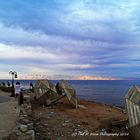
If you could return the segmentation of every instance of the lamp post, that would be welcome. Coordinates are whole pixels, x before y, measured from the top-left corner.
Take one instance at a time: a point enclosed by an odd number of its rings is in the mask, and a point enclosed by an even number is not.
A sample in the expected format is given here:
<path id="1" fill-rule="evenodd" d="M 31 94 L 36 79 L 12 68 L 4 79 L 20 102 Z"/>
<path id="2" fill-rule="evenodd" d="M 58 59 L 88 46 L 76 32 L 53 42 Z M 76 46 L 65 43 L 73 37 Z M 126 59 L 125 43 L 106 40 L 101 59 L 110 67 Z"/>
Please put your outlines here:
<path id="1" fill-rule="evenodd" d="M 14 97 L 14 78 L 17 78 L 17 72 L 13 71 L 10 71 L 9 73 L 12 77 L 12 95 L 11 93 L 10 97 Z"/>

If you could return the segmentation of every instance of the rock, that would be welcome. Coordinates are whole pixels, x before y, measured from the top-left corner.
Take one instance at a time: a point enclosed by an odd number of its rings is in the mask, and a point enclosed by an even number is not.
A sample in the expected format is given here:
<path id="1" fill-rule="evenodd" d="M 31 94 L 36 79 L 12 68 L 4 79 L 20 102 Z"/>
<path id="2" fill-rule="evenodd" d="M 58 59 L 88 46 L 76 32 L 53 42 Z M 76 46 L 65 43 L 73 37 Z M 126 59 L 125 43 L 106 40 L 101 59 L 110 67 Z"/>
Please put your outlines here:
<path id="1" fill-rule="evenodd" d="M 51 112 L 48 113 L 48 116 L 51 117 L 55 116 L 56 114 L 56 113 L 51 111 Z"/>
<path id="2" fill-rule="evenodd" d="M 22 116 L 26 117 L 29 115 L 25 114 Z"/>
<path id="3" fill-rule="evenodd" d="M 65 123 L 62 124 L 63 128 L 64 127 L 68 125 Z"/>
<path id="4" fill-rule="evenodd" d="M 26 108 L 27 108 L 28 104 L 23 104 L 23 107 Z"/>
<path id="5" fill-rule="evenodd" d="M 54 114 L 54 112 L 50 112 L 50 114 Z"/>
<path id="6" fill-rule="evenodd" d="M 32 116 L 32 111 L 30 110 L 28 110 L 27 113 L 28 116 Z"/>
<path id="7" fill-rule="evenodd" d="M 72 133 L 69 131 L 66 133 L 69 135 Z"/>
<path id="8" fill-rule="evenodd" d="M 20 127 L 21 123 L 17 122 L 16 127 L 13 129 L 16 130 L 20 129 Z"/>
<path id="9" fill-rule="evenodd" d="M 49 132 L 50 132 L 50 128 L 45 129 Z"/>
<path id="10" fill-rule="evenodd" d="M 26 113 L 23 107 L 22 109 L 21 107 L 20 112 L 21 114 L 25 114 Z"/>
<path id="11" fill-rule="evenodd" d="M 69 123 L 70 121 L 69 120 L 65 120 L 65 123 Z"/>
<path id="12" fill-rule="evenodd" d="M 57 137 L 56 140 L 62 140 L 61 137 Z"/>
<path id="13" fill-rule="evenodd" d="M 29 130 L 33 129 L 33 123 L 28 123 L 30 124 L 27 124 Z"/>
<path id="14" fill-rule="evenodd" d="M 15 136 L 20 136 L 21 135 L 21 131 L 19 130 L 15 130 L 11 131 L 15 134 L 17 135 Z"/>
<path id="15" fill-rule="evenodd" d="M 35 137 L 35 131 L 34 130 L 30 130 L 26 132 L 26 134 L 32 136 L 30 137 Z"/>
<path id="16" fill-rule="evenodd" d="M 52 118 L 48 116 L 47 119 L 51 119 Z"/>
<path id="17" fill-rule="evenodd" d="M 37 137 L 38 136 L 42 135 L 40 133 L 36 133 Z"/>
<path id="18" fill-rule="evenodd" d="M 36 125 L 40 125 L 40 122 L 36 122 Z"/>
<path id="19" fill-rule="evenodd" d="M 21 123 L 26 124 L 30 123 L 29 122 L 29 120 L 27 119 L 23 119 L 21 122 Z"/>
<path id="20" fill-rule="evenodd" d="M 18 119 L 20 121 L 22 121 L 24 118 L 21 114 Z"/>
<path id="21" fill-rule="evenodd" d="M 22 132 L 26 132 L 28 130 L 28 126 L 26 125 L 20 125 L 20 131 Z"/>
<path id="22" fill-rule="evenodd" d="M 20 137 L 18 137 L 18 140 L 36 140 L 34 139 L 29 135 L 25 135 L 24 133 L 24 135 L 20 135 Z"/>
<path id="23" fill-rule="evenodd" d="M 28 110 L 31 110 L 31 106 L 30 103 L 27 107 Z"/>
<path id="24" fill-rule="evenodd" d="M 42 124 L 46 127 L 48 127 L 48 124 Z"/>

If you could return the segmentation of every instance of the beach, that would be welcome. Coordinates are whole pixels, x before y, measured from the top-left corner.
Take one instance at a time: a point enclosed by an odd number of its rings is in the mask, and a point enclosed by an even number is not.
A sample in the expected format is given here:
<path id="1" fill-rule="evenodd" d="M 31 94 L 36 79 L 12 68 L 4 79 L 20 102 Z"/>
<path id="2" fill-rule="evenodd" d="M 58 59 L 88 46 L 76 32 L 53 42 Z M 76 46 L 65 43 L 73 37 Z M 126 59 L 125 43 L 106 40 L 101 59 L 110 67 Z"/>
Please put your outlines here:
<path id="1" fill-rule="evenodd" d="M 99 140 L 97 139 L 110 140 L 127 140 L 131 139 L 129 135 L 128 130 L 126 127 L 127 121 L 127 116 L 120 110 L 111 106 L 99 103 L 86 101 L 87 100 L 82 100 L 80 99 L 78 100 L 79 108 L 76 109 L 72 107 L 66 99 L 62 99 L 59 103 L 54 106 L 47 107 L 45 106 L 38 105 L 37 103 L 33 103 L 32 106 L 34 120 L 36 135 L 36 139 L 39 140 L 43 140 L 46 138 L 50 139 L 75 140 L 80 139 L 78 140 L 85 139 L 92 140 L 93 138 Z M 118 135 L 116 136 L 110 136 L 112 135 Z"/>
<path id="2" fill-rule="evenodd" d="M 94 139 L 107 140 L 132 140 L 129 133 L 128 128 L 128 119 L 124 109 L 109 105 L 101 103 L 86 100 L 78 98 L 78 107 L 74 108 L 70 103 L 67 98 L 64 97 L 55 104 L 50 106 L 41 105 L 36 99 L 31 102 L 32 115 L 28 116 L 23 114 L 23 120 L 26 120 L 24 116 L 31 119 L 33 122 L 33 127 L 31 131 L 34 131 L 35 137 L 36 140 L 43 140 L 48 139 L 52 140 L 56 139 L 65 140 L 80 140 L 85 139 L 90 140 Z M 1 103 L 0 104 L 1 117 L 3 115 L 8 116 L 3 118 L 3 122 L 6 120 L 6 123 L 3 123 L 5 126 L 1 125 L 1 129 L 7 127 L 7 131 L 6 129 L 4 137 L 11 133 L 13 134 L 6 138 L 13 138 L 13 135 L 18 140 L 18 136 L 16 133 L 21 133 L 19 129 L 14 132 L 11 130 L 18 127 L 15 127 L 16 124 L 19 124 L 18 120 L 19 113 L 21 109 L 17 104 L 17 100 L 15 103 L 15 99 L 9 97 L 10 93 L 0 92 L 3 100 L 7 99 L 7 102 Z M 28 92 L 24 91 L 24 96 L 30 97 L 31 93 L 28 93 L 29 89 Z M 22 120 L 20 126 L 29 124 L 22 124 Z M 24 131 L 21 136 L 26 134 Z M 30 105 L 30 103 L 26 105 L 26 102 L 25 105 L 26 106 Z M 7 112 L 6 110 L 11 110 Z M 5 112 L 2 112 L 3 109 Z"/>

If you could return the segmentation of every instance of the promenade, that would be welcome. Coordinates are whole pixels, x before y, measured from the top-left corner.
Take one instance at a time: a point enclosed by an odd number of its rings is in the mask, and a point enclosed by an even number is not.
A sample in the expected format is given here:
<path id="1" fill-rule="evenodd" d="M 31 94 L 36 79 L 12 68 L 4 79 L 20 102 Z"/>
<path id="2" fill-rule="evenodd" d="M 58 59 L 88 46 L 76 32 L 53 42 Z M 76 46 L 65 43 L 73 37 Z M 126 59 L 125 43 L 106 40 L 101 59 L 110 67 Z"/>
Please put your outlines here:
<path id="1" fill-rule="evenodd" d="M 0 140 L 2 140 L 2 137 L 8 136 L 9 134 L 16 125 L 17 118 L 19 114 L 20 110 L 20 107 L 18 106 L 18 102 L 16 101 L 15 100 L 13 97 L 9 97 L 10 93 L 6 93 L 2 91 L 0 91 L 0 99 L 1 97 L 0 102 Z M 2 101 L 5 100 L 5 102 Z"/>

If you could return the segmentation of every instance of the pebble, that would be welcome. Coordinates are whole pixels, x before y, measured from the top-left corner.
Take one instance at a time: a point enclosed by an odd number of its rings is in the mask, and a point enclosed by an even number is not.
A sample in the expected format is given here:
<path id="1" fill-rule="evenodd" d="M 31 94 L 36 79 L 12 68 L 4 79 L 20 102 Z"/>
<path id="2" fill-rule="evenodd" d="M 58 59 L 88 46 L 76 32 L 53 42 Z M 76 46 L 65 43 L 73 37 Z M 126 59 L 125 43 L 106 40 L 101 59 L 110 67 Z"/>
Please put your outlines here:
<path id="1" fill-rule="evenodd" d="M 51 119 L 52 118 L 48 116 L 47 119 Z"/>
<path id="2" fill-rule="evenodd" d="M 63 123 L 62 126 L 64 127 L 68 125 L 67 123 Z"/>
<path id="3" fill-rule="evenodd" d="M 57 137 L 56 140 L 63 140 L 59 137 Z"/>
<path id="4" fill-rule="evenodd" d="M 69 123 L 70 121 L 69 120 L 65 120 L 65 123 Z"/>
<path id="5" fill-rule="evenodd" d="M 49 125 L 47 123 L 42 125 L 44 125 L 46 127 Z"/>
<path id="6" fill-rule="evenodd" d="M 23 115 L 24 117 L 28 117 L 28 115 L 26 114 Z"/>
<path id="7" fill-rule="evenodd" d="M 21 132 L 26 132 L 28 130 L 28 126 L 26 125 L 20 125 L 20 128 Z"/>
<path id="8" fill-rule="evenodd" d="M 37 136 L 40 136 L 40 133 L 36 133 Z"/>

